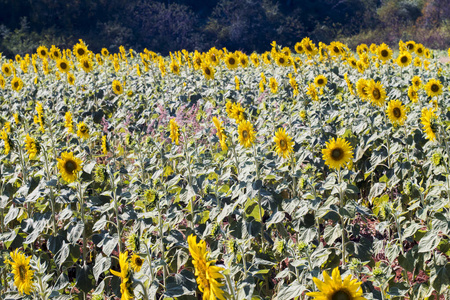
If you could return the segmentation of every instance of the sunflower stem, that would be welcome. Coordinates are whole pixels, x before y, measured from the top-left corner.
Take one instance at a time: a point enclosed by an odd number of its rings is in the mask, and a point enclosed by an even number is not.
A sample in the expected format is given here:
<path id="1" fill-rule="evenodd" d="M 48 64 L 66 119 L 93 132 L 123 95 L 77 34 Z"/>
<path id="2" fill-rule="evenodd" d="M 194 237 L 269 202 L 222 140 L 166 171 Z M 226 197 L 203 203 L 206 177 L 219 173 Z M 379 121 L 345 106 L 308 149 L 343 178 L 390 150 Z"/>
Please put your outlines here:
<path id="1" fill-rule="evenodd" d="M 344 217 L 340 216 L 342 228 L 341 234 L 342 244 L 342 263 L 344 266 L 345 262 L 346 253 L 345 244 L 346 234 L 345 225 L 346 221 Z M 342 173 L 340 169 L 337 172 L 338 177 L 339 195 L 340 200 L 339 202 L 340 210 L 340 214 L 342 214 L 342 212 L 344 205 L 344 191 L 343 191 L 341 186 L 342 180 Z"/>
<path id="2" fill-rule="evenodd" d="M 262 252 L 265 253 L 265 248 L 264 229 L 263 215 L 262 208 L 262 203 L 260 187 L 258 190 L 258 201 L 259 213 L 261 225 L 261 238 L 262 248 Z M 254 157 L 256 172 L 256 181 L 260 181 L 260 177 L 259 164 L 257 160 L 257 155 L 256 146 L 254 145 L 253 147 Z"/>
<path id="3" fill-rule="evenodd" d="M 84 211 L 84 197 L 82 189 L 81 183 L 79 180 L 78 183 L 79 201 L 81 214 L 81 218 L 83 225 L 83 231 L 82 235 L 83 243 L 82 249 L 83 265 L 87 264 L 86 260 L 87 254 L 87 246 L 86 225 Z"/>

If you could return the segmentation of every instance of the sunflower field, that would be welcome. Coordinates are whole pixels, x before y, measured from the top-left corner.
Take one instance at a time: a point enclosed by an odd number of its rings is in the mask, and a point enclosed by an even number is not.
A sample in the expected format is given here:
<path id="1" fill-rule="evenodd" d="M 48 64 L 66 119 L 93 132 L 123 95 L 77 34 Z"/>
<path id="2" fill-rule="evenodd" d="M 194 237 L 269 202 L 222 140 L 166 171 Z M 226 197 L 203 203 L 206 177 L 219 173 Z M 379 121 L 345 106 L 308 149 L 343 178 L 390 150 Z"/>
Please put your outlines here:
<path id="1" fill-rule="evenodd" d="M 0 298 L 5 299 L 150 299 L 210 300 L 303 299 L 331 300 L 394 299 L 450 299 L 450 153 L 449 64 L 441 63 L 432 51 L 412 41 L 400 42 L 396 53 L 386 44 L 359 45 L 354 52 L 340 42 L 316 45 L 306 37 L 291 49 L 272 43 L 270 52 L 249 54 L 213 48 L 206 53 L 178 51 L 165 58 L 147 49 L 140 53 L 120 47 L 120 53 L 111 53 L 105 48 L 93 54 L 82 40 L 71 49 L 39 47 L 36 53 L 14 59 L 1 58 L 0 93 L 0 250 Z"/>

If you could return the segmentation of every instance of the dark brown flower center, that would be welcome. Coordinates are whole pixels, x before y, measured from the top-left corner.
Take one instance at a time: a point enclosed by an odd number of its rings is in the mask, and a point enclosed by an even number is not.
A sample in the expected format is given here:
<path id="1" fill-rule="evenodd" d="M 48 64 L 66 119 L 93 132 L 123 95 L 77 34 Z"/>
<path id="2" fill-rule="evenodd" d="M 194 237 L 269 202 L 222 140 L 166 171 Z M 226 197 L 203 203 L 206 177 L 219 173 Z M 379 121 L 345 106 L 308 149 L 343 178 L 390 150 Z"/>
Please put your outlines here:
<path id="1" fill-rule="evenodd" d="M 20 265 L 18 269 L 19 269 L 19 274 L 21 281 L 24 281 L 26 277 L 26 269 L 25 265 Z"/>
<path id="2" fill-rule="evenodd" d="M 431 91 L 435 92 L 435 93 L 439 91 L 440 88 L 439 87 L 437 84 L 432 84 L 431 87 Z"/>
<path id="3" fill-rule="evenodd" d="M 205 74 L 209 76 L 211 74 L 211 70 L 207 67 L 205 69 Z"/>
<path id="4" fill-rule="evenodd" d="M 343 149 L 339 148 L 334 148 L 336 149 L 333 149 L 331 153 L 331 157 L 335 160 L 338 161 L 342 159 L 344 155 L 344 153 Z"/>
<path id="5" fill-rule="evenodd" d="M 46 56 L 46 51 L 45 50 L 41 50 L 41 54 L 42 56 Z"/>
<path id="6" fill-rule="evenodd" d="M 234 58 L 229 58 L 229 60 L 228 61 L 230 65 L 234 65 L 236 62 Z"/>
<path id="7" fill-rule="evenodd" d="M 394 118 L 400 118 L 401 116 L 401 112 L 400 108 L 396 107 L 395 107 L 392 112 L 394 113 L 392 114 L 396 117 Z"/>
<path id="8" fill-rule="evenodd" d="M 388 57 L 389 53 L 388 51 L 384 49 L 384 50 L 381 51 L 381 56 L 384 57 Z"/>
<path id="9" fill-rule="evenodd" d="M 85 50 L 82 48 L 78 48 L 77 51 L 78 55 L 83 56 L 85 54 Z"/>
<path id="10" fill-rule="evenodd" d="M 376 98 L 377 100 L 380 99 L 381 95 L 379 90 L 376 88 L 372 91 L 372 94 L 375 100 Z"/>
<path id="11" fill-rule="evenodd" d="M 143 265 L 143 261 L 140 257 L 136 257 L 138 258 L 135 258 L 135 264 L 140 267 Z"/>
<path id="12" fill-rule="evenodd" d="M 287 148 L 287 144 L 285 140 L 284 139 L 280 141 L 280 147 L 283 151 L 284 150 Z"/>
<path id="13" fill-rule="evenodd" d="M 17 81 L 14 82 L 14 87 L 17 88 L 19 87 L 19 82 Z"/>
<path id="14" fill-rule="evenodd" d="M 336 54 L 340 53 L 340 50 L 336 45 L 333 49 L 333 50 Z"/>
<path id="15" fill-rule="evenodd" d="M 403 63 L 404 64 L 408 62 L 408 58 L 406 56 L 402 56 L 400 60 L 402 64 Z"/>
<path id="16" fill-rule="evenodd" d="M 331 300 L 352 300 L 352 298 L 347 292 L 342 290 L 338 290 L 332 295 Z"/>
<path id="17" fill-rule="evenodd" d="M 281 57 L 279 60 L 280 65 L 281 64 L 284 64 L 285 63 L 285 59 Z"/>
<path id="18" fill-rule="evenodd" d="M 242 135 L 245 140 L 248 139 L 249 135 L 249 134 L 247 130 L 243 130 Z"/>
<path id="19" fill-rule="evenodd" d="M 80 132 L 82 132 L 84 134 L 88 132 L 88 128 L 87 127 L 83 125 L 83 126 L 80 127 Z"/>
<path id="20" fill-rule="evenodd" d="M 66 162 L 64 168 L 67 173 L 73 174 L 73 170 L 74 172 L 77 168 L 76 162 L 72 161 L 73 160 L 69 160 L 67 161 Z"/>
<path id="21" fill-rule="evenodd" d="M 422 53 L 423 51 L 423 49 L 422 48 L 418 48 L 417 51 L 418 53 Z"/>
<path id="22" fill-rule="evenodd" d="M 312 47 L 309 45 L 306 46 L 307 51 L 312 52 Z"/>
<path id="23" fill-rule="evenodd" d="M 61 62 L 60 65 L 61 69 L 65 70 L 67 68 L 67 64 L 65 62 Z"/>
<path id="24" fill-rule="evenodd" d="M 90 65 L 88 61 L 85 61 L 83 64 L 86 69 L 89 69 L 90 67 Z"/>
<path id="25" fill-rule="evenodd" d="M 409 50 L 413 50 L 414 48 L 414 44 L 410 43 L 409 44 L 408 42 L 407 47 Z"/>
<path id="26" fill-rule="evenodd" d="M 325 82 L 324 81 L 321 77 L 320 80 L 319 78 L 317 82 L 320 86 L 321 85 Z"/>

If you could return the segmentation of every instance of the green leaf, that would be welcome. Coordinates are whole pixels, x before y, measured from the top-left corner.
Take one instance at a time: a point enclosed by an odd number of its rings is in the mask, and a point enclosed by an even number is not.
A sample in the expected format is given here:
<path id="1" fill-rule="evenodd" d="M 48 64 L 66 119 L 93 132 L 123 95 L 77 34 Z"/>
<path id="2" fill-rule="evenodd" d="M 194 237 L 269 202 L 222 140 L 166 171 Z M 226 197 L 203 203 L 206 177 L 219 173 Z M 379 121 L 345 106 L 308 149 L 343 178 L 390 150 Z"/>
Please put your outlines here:
<path id="1" fill-rule="evenodd" d="M 325 241 L 328 245 L 332 245 L 337 238 L 341 237 L 341 233 L 342 229 L 340 224 L 336 224 L 334 225 L 325 227 L 324 233 L 324 237 Z"/>
<path id="2" fill-rule="evenodd" d="M 294 299 L 298 297 L 302 296 L 303 292 L 306 291 L 306 288 L 296 280 L 292 283 L 288 285 L 283 285 L 280 289 L 280 291 L 278 295 L 278 299 Z"/>
<path id="3" fill-rule="evenodd" d="M 82 266 L 78 266 L 76 270 L 76 286 L 82 291 L 86 293 L 90 292 L 94 287 L 95 289 L 95 284 L 94 277 L 92 273 L 92 269 L 91 269 L 90 265 L 84 265 Z"/>
<path id="4" fill-rule="evenodd" d="M 419 253 L 431 252 L 431 251 L 435 249 L 439 243 L 441 239 L 438 234 L 434 231 L 428 231 L 419 242 Z"/>
<path id="5" fill-rule="evenodd" d="M 93 274 L 96 281 L 98 281 L 99 278 L 102 273 L 109 270 L 111 266 L 111 257 L 105 257 L 101 255 L 98 255 L 95 261 L 95 264 L 93 270 Z"/>
<path id="6" fill-rule="evenodd" d="M 180 273 L 173 276 L 168 277 L 166 281 L 166 290 L 164 294 L 165 297 L 179 297 L 185 295 L 191 295 L 195 293 L 197 287 L 195 275 L 186 269 L 183 269 Z"/>

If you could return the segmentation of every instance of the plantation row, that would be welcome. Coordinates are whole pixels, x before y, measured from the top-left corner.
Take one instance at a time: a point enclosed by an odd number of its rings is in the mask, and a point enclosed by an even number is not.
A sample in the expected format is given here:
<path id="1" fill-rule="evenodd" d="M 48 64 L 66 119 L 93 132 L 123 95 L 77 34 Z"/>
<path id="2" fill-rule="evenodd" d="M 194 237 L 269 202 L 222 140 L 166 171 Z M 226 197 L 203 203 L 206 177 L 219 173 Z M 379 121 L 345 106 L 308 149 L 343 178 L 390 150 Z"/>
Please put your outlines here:
<path id="1" fill-rule="evenodd" d="M 316 45 L 306 37 L 292 49 L 272 43 L 271 51 L 251 55 L 212 48 L 207 53 L 178 51 L 165 58 L 149 50 L 140 53 L 120 47 L 120 53 L 92 53 L 82 40 L 71 49 L 40 46 L 35 54 L 1 61 L 0 201 L 1 297 L 9 299 L 318 299 L 447 299 L 450 280 L 450 196 L 448 132 L 449 120 L 449 65 L 440 63 L 429 49 L 412 41 L 400 42 L 397 56 L 387 45 L 359 45 L 355 53 L 339 42 Z"/>

